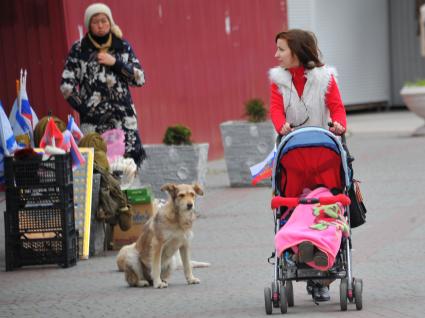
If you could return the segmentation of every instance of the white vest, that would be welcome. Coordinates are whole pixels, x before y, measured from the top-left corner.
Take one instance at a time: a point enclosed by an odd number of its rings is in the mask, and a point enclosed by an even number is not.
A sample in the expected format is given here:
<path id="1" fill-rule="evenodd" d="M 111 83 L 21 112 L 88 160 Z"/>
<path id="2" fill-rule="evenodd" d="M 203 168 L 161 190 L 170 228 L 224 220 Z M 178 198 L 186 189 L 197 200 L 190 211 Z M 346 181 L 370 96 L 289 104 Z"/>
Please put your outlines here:
<path id="1" fill-rule="evenodd" d="M 292 82 L 292 77 L 290 72 L 279 66 L 269 70 L 269 77 L 271 81 L 277 85 L 283 97 L 286 121 L 294 125 L 298 125 L 304 122 L 308 113 L 309 120 L 304 124 L 298 128 L 309 126 L 316 126 L 328 129 L 327 123 L 330 121 L 329 110 L 325 103 L 325 96 L 330 83 L 331 76 L 334 72 L 334 70 L 325 66 L 321 67 L 316 67 L 311 70 L 305 70 L 307 80 L 303 92 L 301 99 L 296 89 Z"/>

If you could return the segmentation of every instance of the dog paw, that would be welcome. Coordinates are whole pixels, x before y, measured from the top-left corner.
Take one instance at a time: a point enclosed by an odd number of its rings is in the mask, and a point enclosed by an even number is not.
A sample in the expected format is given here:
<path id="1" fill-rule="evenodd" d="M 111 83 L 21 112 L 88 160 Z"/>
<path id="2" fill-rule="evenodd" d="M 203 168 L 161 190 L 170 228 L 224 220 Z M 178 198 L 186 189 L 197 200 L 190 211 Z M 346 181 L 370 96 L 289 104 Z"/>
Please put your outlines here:
<path id="1" fill-rule="evenodd" d="M 154 283 L 154 288 L 166 288 L 168 287 L 168 283 L 161 281 L 157 283 Z"/>
<path id="2" fill-rule="evenodd" d="M 146 280 L 140 280 L 139 282 L 139 286 L 144 287 L 148 287 L 150 285 L 148 281 Z"/>
<path id="3" fill-rule="evenodd" d="M 192 277 L 187 279 L 188 284 L 198 284 L 200 283 L 200 279 L 199 279 L 195 277 Z"/>

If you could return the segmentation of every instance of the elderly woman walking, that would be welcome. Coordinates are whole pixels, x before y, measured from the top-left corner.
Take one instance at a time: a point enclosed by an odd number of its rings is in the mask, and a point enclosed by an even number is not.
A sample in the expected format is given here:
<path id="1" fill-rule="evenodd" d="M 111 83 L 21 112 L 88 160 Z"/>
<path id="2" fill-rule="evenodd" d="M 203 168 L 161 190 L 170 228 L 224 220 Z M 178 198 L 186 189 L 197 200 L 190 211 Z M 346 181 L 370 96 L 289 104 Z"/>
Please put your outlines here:
<path id="1" fill-rule="evenodd" d="M 74 43 L 66 60 L 62 76 L 60 89 L 66 100 L 80 115 L 81 130 L 85 133 L 96 131 L 101 134 L 109 129 L 120 128 L 125 132 L 125 156 L 133 158 L 138 167 L 146 157 L 139 134 L 137 124 L 137 115 L 128 86 L 142 86 L 145 82 L 144 72 L 129 43 L 123 39 L 121 30 L 114 22 L 110 8 L 103 3 L 96 3 L 87 7 L 84 18 L 85 25 L 88 31 L 84 38 Z"/>

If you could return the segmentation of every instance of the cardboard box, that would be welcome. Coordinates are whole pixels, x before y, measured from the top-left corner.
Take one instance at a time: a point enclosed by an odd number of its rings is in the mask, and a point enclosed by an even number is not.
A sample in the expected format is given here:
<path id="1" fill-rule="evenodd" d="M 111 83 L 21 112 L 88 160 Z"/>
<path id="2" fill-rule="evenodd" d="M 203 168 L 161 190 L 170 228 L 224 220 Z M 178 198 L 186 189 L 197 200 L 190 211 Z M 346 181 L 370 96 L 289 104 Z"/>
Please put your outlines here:
<path id="1" fill-rule="evenodd" d="M 113 233 L 113 249 L 116 250 L 120 249 L 122 246 L 126 245 L 131 244 L 137 240 L 142 230 L 143 226 L 148 219 L 152 216 L 153 212 L 153 204 L 151 201 L 150 203 L 138 204 L 131 204 L 133 209 L 133 223 L 131 228 L 127 231 L 122 231 L 118 225 L 114 226 Z"/>

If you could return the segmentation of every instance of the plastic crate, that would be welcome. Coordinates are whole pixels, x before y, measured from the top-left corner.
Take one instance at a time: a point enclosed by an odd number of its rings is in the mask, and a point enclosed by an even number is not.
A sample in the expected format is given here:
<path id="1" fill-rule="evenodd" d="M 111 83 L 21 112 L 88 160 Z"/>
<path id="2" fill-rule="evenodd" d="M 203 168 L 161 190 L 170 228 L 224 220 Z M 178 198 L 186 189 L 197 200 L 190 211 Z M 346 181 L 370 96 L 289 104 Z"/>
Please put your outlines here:
<path id="1" fill-rule="evenodd" d="M 6 194 L 6 211 L 10 220 L 8 232 L 18 234 L 49 231 L 60 231 L 69 232 L 75 230 L 75 222 L 73 198 L 73 189 L 71 184 L 65 187 L 55 188 L 58 192 L 50 191 L 43 191 L 48 189 L 39 188 L 27 189 L 7 189 Z M 50 194 L 50 197 L 46 197 L 45 194 Z M 38 195 L 43 192 L 43 195 Z"/>
<path id="2" fill-rule="evenodd" d="M 47 160 L 43 161 L 41 155 L 31 157 L 24 159 L 17 159 L 14 157 L 5 157 L 5 170 L 6 188 L 20 187 L 43 186 L 51 185 L 58 186 L 64 186 L 72 183 L 72 164 L 70 154 L 65 154 L 63 155 L 53 155 Z"/>
<path id="3" fill-rule="evenodd" d="M 69 267 L 76 264 L 78 257 L 77 243 L 78 239 L 75 229 L 68 232 L 61 230 L 40 230 L 36 232 L 32 231 L 25 231 L 17 232 L 13 231 L 14 227 L 10 224 L 15 222 L 14 217 L 6 212 L 4 214 L 5 226 L 6 268 L 6 272 L 22 266 L 33 265 L 58 264 L 63 267 Z"/>
<path id="4" fill-rule="evenodd" d="M 17 160 L 11 156 L 5 159 L 6 193 L 5 231 L 6 247 L 6 270 L 11 270 L 15 268 L 28 265 L 57 264 L 66 267 L 74 265 L 78 257 L 78 237 L 75 226 L 74 205 L 71 161 L 69 155 L 56 155 L 44 162 L 38 157 L 34 157 L 27 160 Z"/>

